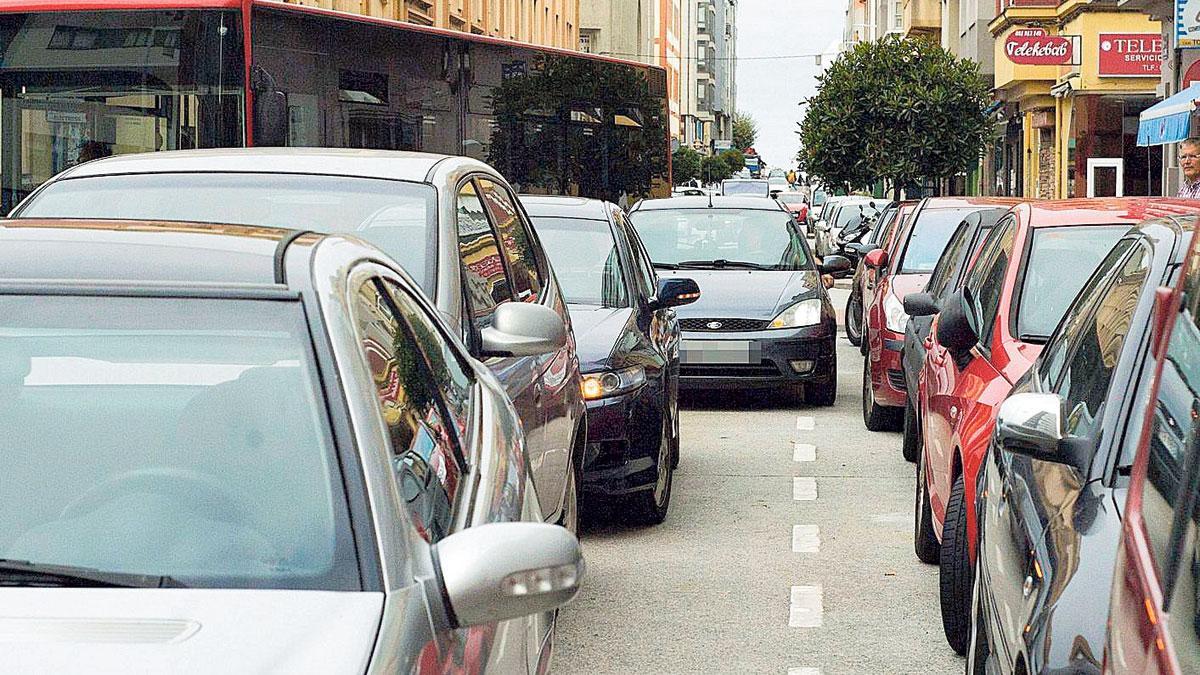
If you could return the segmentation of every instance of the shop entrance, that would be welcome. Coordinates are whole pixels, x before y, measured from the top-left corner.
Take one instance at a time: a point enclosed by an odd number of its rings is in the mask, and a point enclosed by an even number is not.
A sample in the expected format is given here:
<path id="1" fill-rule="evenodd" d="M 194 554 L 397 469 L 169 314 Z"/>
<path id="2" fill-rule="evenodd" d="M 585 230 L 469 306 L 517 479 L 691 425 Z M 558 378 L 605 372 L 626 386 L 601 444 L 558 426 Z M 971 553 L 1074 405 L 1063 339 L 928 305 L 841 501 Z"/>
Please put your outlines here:
<path id="1" fill-rule="evenodd" d="M 1087 197 L 1124 197 L 1124 160 L 1120 158 L 1088 158 L 1087 163 Z"/>

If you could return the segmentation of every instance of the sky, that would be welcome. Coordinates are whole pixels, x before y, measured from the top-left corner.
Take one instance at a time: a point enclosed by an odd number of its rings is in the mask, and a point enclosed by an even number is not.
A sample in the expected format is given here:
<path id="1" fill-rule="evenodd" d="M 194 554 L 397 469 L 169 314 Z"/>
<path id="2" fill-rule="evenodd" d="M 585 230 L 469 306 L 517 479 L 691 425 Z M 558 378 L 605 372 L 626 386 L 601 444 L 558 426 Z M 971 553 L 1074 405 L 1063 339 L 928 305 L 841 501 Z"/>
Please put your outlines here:
<path id="1" fill-rule="evenodd" d="M 840 42 L 843 30 L 847 0 L 740 0 L 737 11 L 737 109 L 752 116 L 758 123 L 759 133 L 755 148 L 770 166 L 794 166 L 800 142 L 796 133 L 802 112 L 798 102 L 815 94 L 816 76 L 822 69 L 812 57 L 783 59 L 759 58 L 830 52 L 834 44 Z M 821 61 L 826 65 L 831 57 L 827 54 Z"/>

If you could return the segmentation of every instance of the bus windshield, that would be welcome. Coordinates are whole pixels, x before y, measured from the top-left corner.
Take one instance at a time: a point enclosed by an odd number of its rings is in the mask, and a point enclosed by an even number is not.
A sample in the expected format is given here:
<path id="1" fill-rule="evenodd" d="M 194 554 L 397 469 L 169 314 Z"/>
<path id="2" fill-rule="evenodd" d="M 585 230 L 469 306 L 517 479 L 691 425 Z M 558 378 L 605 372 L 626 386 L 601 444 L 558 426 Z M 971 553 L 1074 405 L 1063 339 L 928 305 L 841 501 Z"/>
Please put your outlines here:
<path id="1" fill-rule="evenodd" d="M 0 185 L 5 212 L 40 183 L 74 164 L 107 155 L 160 150 L 244 145 L 243 63 L 240 24 L 237 12 L 213 10 L 132 11 L 60 12 L 0 15 Z"/>

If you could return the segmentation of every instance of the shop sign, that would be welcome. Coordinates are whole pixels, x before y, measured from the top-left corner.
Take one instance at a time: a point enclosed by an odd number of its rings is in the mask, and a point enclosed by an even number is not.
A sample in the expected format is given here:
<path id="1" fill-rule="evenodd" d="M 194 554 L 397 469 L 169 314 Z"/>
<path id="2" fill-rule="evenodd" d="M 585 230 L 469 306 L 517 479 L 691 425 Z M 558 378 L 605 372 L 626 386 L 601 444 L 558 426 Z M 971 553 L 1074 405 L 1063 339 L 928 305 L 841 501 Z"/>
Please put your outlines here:
<path id="1" fill-rule="evenodd" d="M 1160 77 L 1162 69 L 1164 42 L 1160 34 L 1154 33 L 1100 33 L 1099 38 L 1099 51 L 1098 74 L 1103 77 Z"/>
<path id="2" fill-rule="evenodd" d="M 1200 0 L 1175 0 L 1176 9 L 1175 24 L 1175 41 L 1177 47 L 1200 47 Z"/>
<path id="3" fill-rule="evenodd" d="M 1075 41 L 1069 36 L 1050 35 L 1042 28 L 1027 28 L 1013 31 L 1007 38 L 1004 46 L 1007 58 L 1016 65 L 1075 65 L 1076 54 Z"/>

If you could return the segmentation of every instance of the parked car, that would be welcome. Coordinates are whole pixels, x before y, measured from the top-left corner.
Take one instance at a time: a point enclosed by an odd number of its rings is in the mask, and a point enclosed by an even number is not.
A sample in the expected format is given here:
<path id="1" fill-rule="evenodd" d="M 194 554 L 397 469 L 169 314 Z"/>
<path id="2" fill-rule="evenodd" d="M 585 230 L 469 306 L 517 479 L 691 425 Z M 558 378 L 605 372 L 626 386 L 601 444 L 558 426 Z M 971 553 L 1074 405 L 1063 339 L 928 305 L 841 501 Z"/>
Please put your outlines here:
<path id="1" fill-rule="evenodd" d="M 969 214 L 954 232 L 923 291 L 907 295 L 902 300 L 908 318 L 901 357 L 907 392 L 903 424 L 902 454 L 906 460 L 915 462 L 920 454 L 920 421 L 916 413 L 920 378 L 925 362 L 926 340 L 930 338 L 933 319 L 946 297 L 961 289 L 966 273 L 988 234 L 1007 209 L 1001 207 L 987 209 Z"/>
<path id="2" fill-rule="evenodd" d="M 786 191 L 778 193 L 776 199 L 786 210 L 790 212 L 799 223 L 804 224 L 807 222 L 809 207 L 807 200 L 808 198 L 806 193 L 801 191 Z"/>
<path id="3" fill-rule="evenodd" d="M 917 205 L 917 201 L 903 201 L 894 203 L 884 210 L 877 223 L 864 242 L 852 246 L 857 249 L 858 258 L 853 276 L 845 310 L 846 336 L 852 344 L 860 347 L 860 351 L 864 356 L 867 352 L 866 345 L 862 340 L 862 329 L 865 319 L 864 308 L 870 301 L 879 271 L 867 267 L 865 263 L 865 255 L 876 249 L 888 249 L 894 241 L 897 231 L 901 229 Z"/>
<path id="4" fill-rule="evenodd" d="M 265 227 L 24 219 L 0 225 L 1 308 L 5 328 L 0 354 L 0 413 L 8 429 L 0 455 L 8 507 L 0 529 L 0 579 L 5 609 L 4 669 L 14 672 L 478 672 L 531 672 L 549 665 L 555 610 L 577 592 L 584 569 L 578 541 L 562 527 L 542 523 L 518 416 L 493 374 L 471 357 L 418 286 L 384 254 L 356 239 Z M 529 351 L 554 352 L 568 337 L 561 322 L 509 302 L 497 322 L 520 333 L 494 337 Z M 506 585 L 526 581 L 526 594 L 504 592 Z"/>
<path id="5" fill-rule="evenodd" d="M 629 215 L 655 266 L 663 278 L 686 276 L 695 280 L 704 294 L 695 304 L 678 309 L 683 332 L 681 386 L 693 388 L 787 388 L 813 405 L 832 405 L 836 395 L 835 315 L 821 275 L 849 268 L 845 257 L 831 256 L 818 265 L 795 220 L 775 202 L 742 197 L 682 198 L 642 201 Z"/>
<path id="6" fill-rule="evenodd" d="M 878 279 L 869 299 L 864 295 L 864 319 L 863 343 L 867 347 L 863 379 L 863 417 L 866 428 L 873 431 L 900 429 L 907 393 L 900 357 L 908 317 L 901 302 L 904 296 L 923 288 L 958 224 L 969 214 L 983 209 L 1012 206 L 1018 200 L 986 197 L 944 197 L 922 199 L 902 228 L 897 230 L 889 248 L 870 251 L 863 262 Z"/>
<path id="7" fill-rule="evenodd" d="M 964 507 L 973 512 L 978 501 L 979 545 L 968 553 L 978 558 L 966 574 L 979 576 L 974 605 L 979 623 L 970 662 L 987 665 L 987 672 L 1100 672 L 1105 636 L 1105 621 L 1121 527 L 1118 505 L 1127 492 L 1128 477 L 1145 418 L 1143 413 L 1153 369 L 1144 365 L 1152 338 L 1156 290 L 1173 278 L 1188 249 L 1196 219 L 1165 218 L 1148 222 L 1130 231 L 1112 247 L 1047 340 L 1044 348 L 990 421 L 978 427 L 987 435 L 977 465 L 982 476 L 966 475 L 967 482 L 979 484 L 979 498 L 973 484 Z M 1146 200 L 1124 201 L 1129 219 L 1164 213 Z M 1011 319 L 1021 334 L 1038 334 L 1037 314 L 1023 319 L 1020 310 Z M 972 617 L 971 585 L 962 588 L 962 613 Z M 1052 301 L 1055 291 L 1040 291 Z M 1022 294 L 1033 292 L 1027 280 Z M 1052 282 L 1068 275 L 1054 274 Z"/>
<path id="8" fill-rule="evenodd" d="M 1150 337 L 1150 358 L 1156 359 L 1158 371 L 1147 404 L 1140 439 L 1126 433 L 1126 441 L 1139 443 L 1132 470 L 1115 566 L 1104 653 L 1104 673 L 1115 674 L 1183 675 L 1200 671 L 1200 534 L 1197 527 L 1197 500 L 1200 496 L 1200 441 L 1194 411 L 1200 410 L 1200 380 L 1194 366 L 1200 349 L 1197 300 L 1200 296 L 1199 239 L 1193 238 L 1187 269 L 1173 293 L 1157 293 Z M 1129 412 L 1134 416 L 1144 414 L 1140 405 Z"/>
<path id="9" fill-rule="evenodd" d="M 872 197 L 857 195 L 853 195 L 839 199 L 832 210 L 826 209 L 823 217 L 816 227 L 814 250 L 819 257 L 834 253 L 836 249 L 835 242 L 838 235 L 844 228 L 857 224 L 865 218 L 876 215 L 886 202 L 879 201 L 880 206 L 876 208 L 876 200 Z"/>
<path id="10" fill-rule="evenodd" d="M 809 218 L 808 222 L 806 223 L 808 236 L 812 236 L 815 234 L 814 225 L 816 221 L 820 219 L 825 205 L 829 197 L 823 188 L 818 187 L 814 187 L 811 192 Z"/>
<path id="11" fill-rule="evenodd" d="M 684 277 L 658 279 L 651 262 L 624 212 L 616 205 L 596 200 L 568 197 L 521 196 L 522 201 L 547 252 L 567 301 L 574 328 L 587 408 L 588 443 L 583 459 L 584 494 L 625 501 L 624 518 L 653 525 L 664 521 L 669 507 L 674 469 L 679 460 L 680 429 L 678 404 L 681 332 L 674 308 L 694 302 L 701 296 L 695 281 Z"/>
<path id="12" fill-rule="evenodd" d="M 770 197 L 769 182 L 767 179 L 728 179 L 721 182 L 721 195 L 730 196 L 745 196 Z"/>
<path id="13" fill-rule="evenodd" d="M 772 175 L 768 177 L 768 190 L 771 196 L 776 196 L 780 193 L 791 190 L 791 186 L 787 181 L 785 176 L 780 176 Z"/>
<path id="14" fill-rule="evenodd" d="M 495 338 L 509 330 L 514 312 L 505 305 L 521 305 L 524 321 L 564 322 L 570 328 L 566 305 L 545 255 L 510 187 L 494 169 L 472 159 L 419 153 L 337 149 L 265 148 L 162 152 L 111 157 L 78 165 L 45 183 L 12 211 L 15 218 L 51 217 L 205 221 L 354 234 L 384 250 L 410 273 L 478 359 L 484 359 L 508 392 L 522 420 L 535 481 L 547 520 L 575 529 L 578 516 L 578 487 L 586 438 L 580 376 L 573 338 L 552 354 L 528 354 Z"/>
<path id="15" fill-rule="evenodd" d="M 845 195 L 828 196 L 820 210 L 814 207 L 810 211 L 810 220 L 807 231 L 808 236 L 813 238 L 817 237 L 820 228 L 825 227 L 825 223 L 827 218 L 832 216 L 839 203 L 849 198 Z"/>

